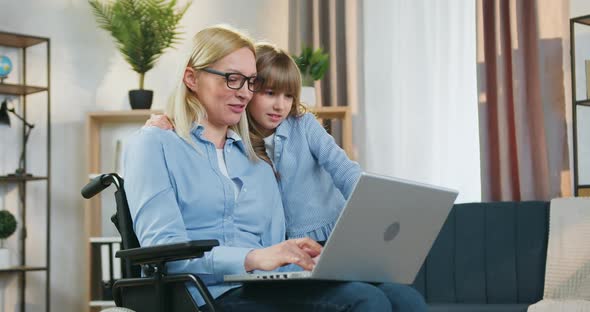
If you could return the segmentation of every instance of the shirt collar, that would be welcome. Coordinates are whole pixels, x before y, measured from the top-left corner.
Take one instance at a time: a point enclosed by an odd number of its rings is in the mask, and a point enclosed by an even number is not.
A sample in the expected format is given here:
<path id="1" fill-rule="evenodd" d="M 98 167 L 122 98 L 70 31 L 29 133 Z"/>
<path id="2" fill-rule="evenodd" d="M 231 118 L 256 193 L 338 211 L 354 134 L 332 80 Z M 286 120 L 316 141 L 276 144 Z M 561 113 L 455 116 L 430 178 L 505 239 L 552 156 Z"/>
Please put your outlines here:
<path id="1" fill-rule="evenodd" d="M 226 144 L 230 143 L 231 144 L 236 144 L 244 153 L 245 151 L 245 147 L 244 147 L 242 139 L 239 134 L 234 131 L 233 130 L 228 128 L 228 130 L 226 136 Z M 191 128 L 191 132 L 194 136 L 200 140 L 203 140 L 202 135 L 202 134 L 204 130 L 204 126 L 195 122 Z"/>
<path id="2" fill-rule="evenodd" d="M 287 117 L 277 128 L 274 135 L 279 136 L 284 138 L 288 138 L 289 136 L 289 129 L 291 125 L 292 119 L 289 117 Z"/>
<path id="3" fill-rule="evenodd" d="M 226 136 L 226 144 L 236 145 L 240 149 L 241 149 L 243 153 L 246 153 L 246 150 L 243 144 L 243 142 L 241 138 L 238 133 L 237 133 L 231 129 L 228 129 Z"/>
<path id="4" fill-rule="evenodd" d="M 228 129 L 226 136 L 226 138 L 231 139 L 235 142 L 239 141 L 243 141 L 242 140 L 238 133 L 237 133 L 231 129 Z"/>
<path id="5" fill-rule="evenodd" d="M 195 122 L 193 122 L 190 132 L 196 136 L 197 138 L 201 138 L 202 134 L 203 130 L 204 132 L 204 128 L 202 125 L 198 124 Z"/>
<path id="6" fill-rule="evenodd" d="M 272 134 L 268 136 L 263 138 L 263 142 L 264 141 L 266 145 L 273 144 L 274 142 L 275 133 L 272 133 Z"/>
<path id="7" fill-rule="evenodd" d="M 201 137 L 204 130 L 204 126 L 195 122 L 192 126 L 191 131 L 194 135 L 200 138 Z M 242 140 L 239 134 L 234 131 L 233 130 L 228 128 L 228 130 L 226 136 L 227 139 L 232 139 L 232 140 L 237 142 Z"/>

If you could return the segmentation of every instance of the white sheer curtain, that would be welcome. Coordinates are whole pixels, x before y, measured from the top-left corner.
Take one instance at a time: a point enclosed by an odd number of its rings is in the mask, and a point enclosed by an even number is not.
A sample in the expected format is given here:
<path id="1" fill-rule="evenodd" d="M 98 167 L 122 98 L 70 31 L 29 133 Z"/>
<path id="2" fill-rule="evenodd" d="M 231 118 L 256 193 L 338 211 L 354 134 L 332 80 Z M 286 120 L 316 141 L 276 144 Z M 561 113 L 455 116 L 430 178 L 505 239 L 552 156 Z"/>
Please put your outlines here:
<path id="1" fill-rule="evenodd" d="M 454 188 L 460 191 L 458 202 L 481 201 L 480 163 L 476 73 L 476 14 L 475 1 L 455 0 L 440 1 L 432 0 L 371 0 L 364 2 L 364 98 L 364 105 L 360 105 L 361 113 L 364 118 L 364 139 L 359 147 L 362 151 L 361 162 L 368 171 Z"/>

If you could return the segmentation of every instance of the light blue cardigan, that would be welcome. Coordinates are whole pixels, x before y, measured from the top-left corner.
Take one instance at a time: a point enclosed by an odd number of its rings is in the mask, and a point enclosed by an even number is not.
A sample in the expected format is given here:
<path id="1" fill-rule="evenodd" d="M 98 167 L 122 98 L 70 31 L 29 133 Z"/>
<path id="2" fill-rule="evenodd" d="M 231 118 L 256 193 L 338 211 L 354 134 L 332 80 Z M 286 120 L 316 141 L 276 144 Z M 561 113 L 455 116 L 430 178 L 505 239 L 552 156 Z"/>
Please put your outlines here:
<path id="1" fill-rule="evenodd" d="M 350 160 L 345 153 L 310 112 L 300 117 L 290 117 L 280 124 L 275 133 L 274 140 L 274 155 L 269 155 L 280 175 L 279 186 L 285 211 L 287 231 L 287 238 L 295 238 L 307 236 L 319 241 L 327 239 L 344 205 L 361 173 L 361 169 L 358 163 Z"/>

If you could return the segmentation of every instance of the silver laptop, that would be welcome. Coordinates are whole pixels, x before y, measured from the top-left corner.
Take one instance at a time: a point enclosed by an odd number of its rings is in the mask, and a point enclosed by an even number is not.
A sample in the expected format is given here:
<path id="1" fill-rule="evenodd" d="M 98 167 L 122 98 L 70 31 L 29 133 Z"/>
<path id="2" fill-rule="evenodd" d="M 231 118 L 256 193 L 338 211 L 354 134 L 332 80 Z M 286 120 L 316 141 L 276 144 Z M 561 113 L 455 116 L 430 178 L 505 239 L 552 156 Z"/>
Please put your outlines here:
<path id="1" fill-rule="evenodd" d="M 303 279 L 350 281 L 412 283 L 449 213 L 458 193 L 457 191 L 395 178 L 363 173 L 358 181 L 352 194 L 346 204 L 321 254 L 313 271 L 260 273 L 223 276 L 226 282 L 274 281 L 278 280 Z"/>

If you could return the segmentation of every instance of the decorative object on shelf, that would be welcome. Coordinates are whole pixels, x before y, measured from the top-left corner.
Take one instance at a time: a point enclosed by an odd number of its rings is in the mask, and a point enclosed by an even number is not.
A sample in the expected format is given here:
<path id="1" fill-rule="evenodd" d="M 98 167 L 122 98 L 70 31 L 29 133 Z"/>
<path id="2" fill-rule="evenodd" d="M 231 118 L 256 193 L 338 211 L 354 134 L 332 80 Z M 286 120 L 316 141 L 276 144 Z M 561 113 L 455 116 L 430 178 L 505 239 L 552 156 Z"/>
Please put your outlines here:
<path id="1" fill-rule="evenodd" d="M 10 250 L 4 247 L 4 240 L 11 236 L 16 230 L 17 224 L 15 217 L 7 210 L 0 210 L 0 269 L 7 268 L 12 266 L 11 255 Z"/>
<path id="2" fill-rule="evenodd" d="M 10 117 L 8 113 L 10 112 L 23 122 L 24 127 L 26 128 L 25 133 L 23 140 L 23 146 L 19 160 L 19 166 L 16 170 L 14 174 L 9 174 L 8 176 L 28 177 L 32 177 L 32 174 L 26 173 L 24 168 L 25 154 L 27 142 L 31 132 L 35 125 L 29 123 L 22 117 L 16 113 L 14 108 L 8 108 L 6 99 L 5 98 L 0 107 L 0 125 L 6 125 L 10 127 L 11 125 Z"/>
<path id="3" fill-rule="evenodd" d="M 6 99 L 1 103 L 0 108 L 0 125 L 7 125 L 9 128 L 11 123 L 10 121 L 10 118 L 8 114 L 9 111 L 7 107 L 7 103 Z"/>
<path id="4" fill-rule="evenodd" d="M 316 103 L 316 94 L 315 89 L 313 86 L 315 81 L 322 79 L 329 65 L 329 55 L 323 52 L 322 47 L 314 50 L 310 47 L 303 46 L 301 54 L 293 57 L 301 73 L 302 79 L 302 87 L 300 100 L 308 106 L 313 107 Z"/>
<path id="5" fill-rule="evenodd" d="M 10 59 L 6 56 L 2 55 L 1 57 L 0 55 L 0 83 L 3 83 L 4 79 L 8 77 L 8 75 L 12 70 L 12 63 Z"/>
<path id="6" fill-rule="evenodd" d="M 152 103 L 153 91 L 144 89 L 144 83 L 145 73 L 154 67 L 155 63 L 167 48 L 171 47 L 179 41 L 181 32 L 177 30 L 178 23 L 192 2 L 176 9 L 177 0 L 117 0 L 111 1 L 89 0 L 99 26 L 109 32 L 116 41 L 117 47 L 134 71 L 139 74 L 139 90 L 129 90 L 129 98 L 132 109 L 149 109 Z"/>

